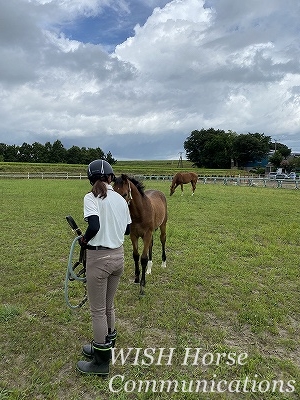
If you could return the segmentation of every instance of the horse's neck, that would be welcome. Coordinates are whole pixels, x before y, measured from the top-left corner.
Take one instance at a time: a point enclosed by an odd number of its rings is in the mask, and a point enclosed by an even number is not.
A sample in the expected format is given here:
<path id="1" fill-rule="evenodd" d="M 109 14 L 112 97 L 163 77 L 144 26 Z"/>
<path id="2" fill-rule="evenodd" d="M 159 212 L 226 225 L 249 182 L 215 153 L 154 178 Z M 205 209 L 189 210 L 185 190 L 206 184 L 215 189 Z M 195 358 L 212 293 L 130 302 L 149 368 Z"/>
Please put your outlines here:
<path id="1" fill-rule="evenodd" d="M 133 220 L 137 219 L 141 219 L 143 215 L 147 213 L 147 208 L 145 203 L 148 203 L 149 200 L 146 195 L 142 196 L 138 190 L 134 185 L 131 185 L 132 199 L 129 206 L 131 217 Z"/>
<path id="2" fill-rule="evenodd" d="M 172 181 L 172 187 L 174 187 L 178 182 L 179 184 L 180 179 L 179 175 L 178 175 L 174 176 L 174 177 Z"/>

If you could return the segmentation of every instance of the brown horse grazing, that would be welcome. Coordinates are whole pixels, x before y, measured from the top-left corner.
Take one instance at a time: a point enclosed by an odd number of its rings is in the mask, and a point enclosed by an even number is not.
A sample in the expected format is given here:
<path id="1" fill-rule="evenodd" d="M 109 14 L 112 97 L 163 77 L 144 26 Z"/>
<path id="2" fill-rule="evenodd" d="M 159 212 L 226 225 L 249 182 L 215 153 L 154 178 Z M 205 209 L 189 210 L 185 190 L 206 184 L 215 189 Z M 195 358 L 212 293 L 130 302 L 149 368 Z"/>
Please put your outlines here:
<path id="1" fill-rule="evenodd" d="M 130 232 L 130 236 L 133 248 L 133 257 L 135 265 L 135 283 L 140 283 L 140 294 L 144 294 L 144 288 L 146 283 L 145 274 L 147 269 L 147 274 L 151 274 L 152 262 L 153 232 L 160 227 L 160 239 L 162 247 L 162 267 L 166 267 L 166 257 L 165 250 L 166 234 L 167 212 L 167 203 L 165 195 L 161 191 L 155 190 L 144 190 L 143 184 L 133 178 L 130 178 L 126 175 L 122 173 L 121 177 L 117 177 L 114 183 L 114 190 L 122 195 L 126 200 L 129 206 L 132 222 Z M 140 237 L 143 241 L 143 249 L 140 260 L 142 269 L 142 275 L 140 281 L 139 255 L 138 248 L 138 240 Z"/>
<path id="2" fill-rule="evenodd" d="M 198 175 L 197 174 L 192 172 L 184 173 L 179 172 L 174 175 L 171 186 L 170 187 L 170 196 L 174 193 L 176 188 L 180 185 L 181 187 L 181 195 L 183 195 L 183 184 L 191 183 L 192 187 L 192 195 L 194 195 L 195 190 L 198 179 Z"/>

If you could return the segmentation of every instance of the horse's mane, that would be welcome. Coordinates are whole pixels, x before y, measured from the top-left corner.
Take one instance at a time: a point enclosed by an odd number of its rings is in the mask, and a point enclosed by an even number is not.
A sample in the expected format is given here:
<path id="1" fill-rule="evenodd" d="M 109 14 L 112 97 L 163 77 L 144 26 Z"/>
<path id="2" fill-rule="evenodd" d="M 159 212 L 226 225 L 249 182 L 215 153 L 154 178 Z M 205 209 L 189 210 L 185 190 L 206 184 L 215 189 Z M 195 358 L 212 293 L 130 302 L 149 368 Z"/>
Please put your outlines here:
<path id="1" fill-rule="evenodd" d="M 132 177 L 129 177 L 129 176 L 125 174 L 121 174 L 121 176 L 116 178 L 115 182 L 119 184 L 122 184 L 127 180 L 131 181 L 136 187 L 141 195 L 144 196 L 145 187 L 143 183 Z"/>

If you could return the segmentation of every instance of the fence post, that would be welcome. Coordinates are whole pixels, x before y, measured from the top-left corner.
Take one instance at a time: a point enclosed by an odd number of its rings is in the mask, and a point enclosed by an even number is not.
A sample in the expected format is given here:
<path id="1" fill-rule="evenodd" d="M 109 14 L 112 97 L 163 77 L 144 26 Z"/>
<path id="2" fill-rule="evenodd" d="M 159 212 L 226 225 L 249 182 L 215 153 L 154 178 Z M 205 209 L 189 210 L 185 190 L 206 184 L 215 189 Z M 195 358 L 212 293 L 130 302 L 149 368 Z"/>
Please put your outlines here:
<path id="1" fill-rule="evenodd" d="M 295 182 L 295 189 L 298 189 L 298 183 L 296 179 Z"/>

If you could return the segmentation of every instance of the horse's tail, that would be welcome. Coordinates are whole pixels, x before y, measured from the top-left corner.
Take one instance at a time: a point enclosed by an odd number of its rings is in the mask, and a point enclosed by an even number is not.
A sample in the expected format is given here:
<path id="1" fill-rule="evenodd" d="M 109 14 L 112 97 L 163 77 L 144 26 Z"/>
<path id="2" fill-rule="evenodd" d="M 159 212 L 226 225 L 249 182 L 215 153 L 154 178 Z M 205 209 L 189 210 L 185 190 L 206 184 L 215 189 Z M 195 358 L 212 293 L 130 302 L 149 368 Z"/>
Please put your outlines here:
<path id="1" fill-rule="evenodd" d="M 192 172 L 192 180 L 197 182 L 199 178 L 199 175 L 194 172 Z"/>

